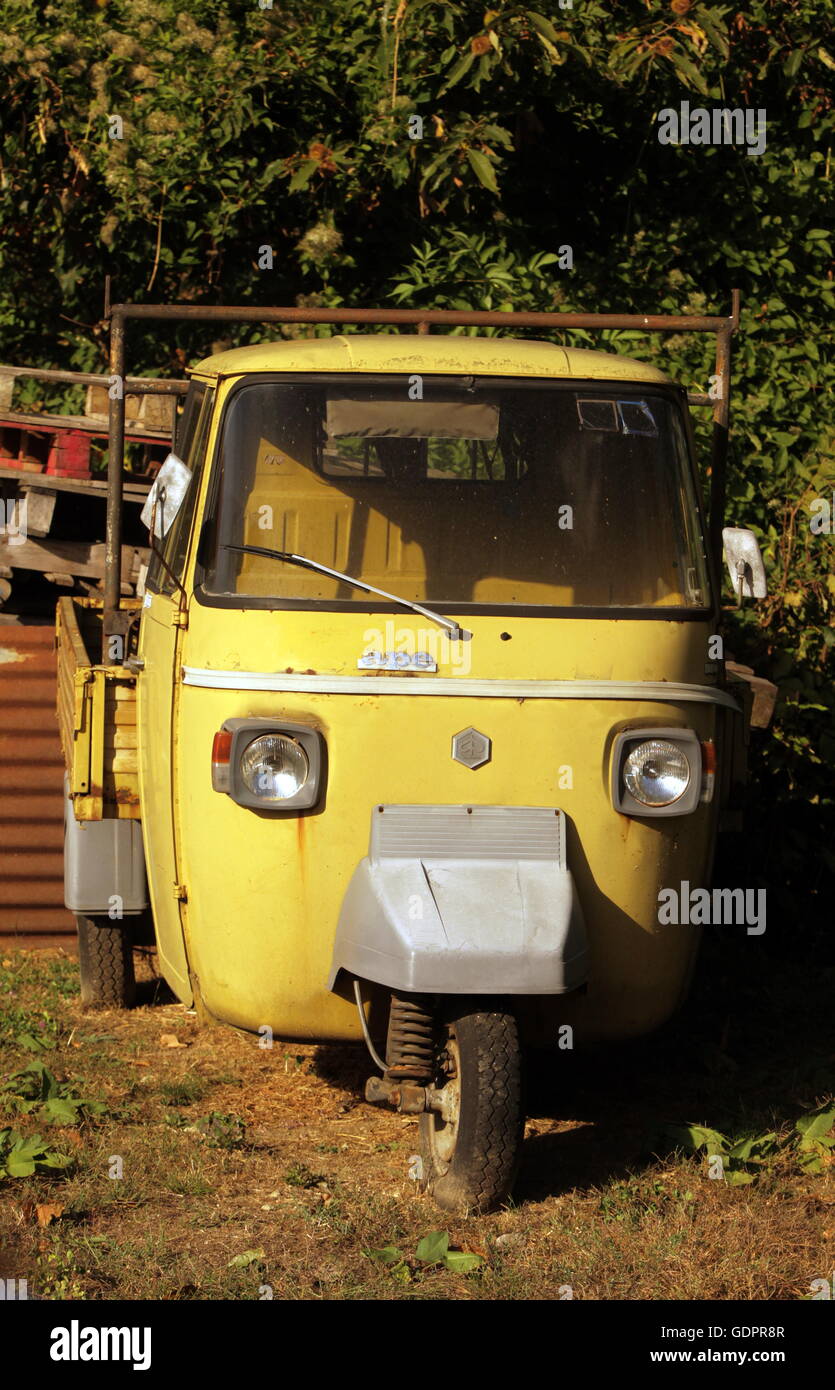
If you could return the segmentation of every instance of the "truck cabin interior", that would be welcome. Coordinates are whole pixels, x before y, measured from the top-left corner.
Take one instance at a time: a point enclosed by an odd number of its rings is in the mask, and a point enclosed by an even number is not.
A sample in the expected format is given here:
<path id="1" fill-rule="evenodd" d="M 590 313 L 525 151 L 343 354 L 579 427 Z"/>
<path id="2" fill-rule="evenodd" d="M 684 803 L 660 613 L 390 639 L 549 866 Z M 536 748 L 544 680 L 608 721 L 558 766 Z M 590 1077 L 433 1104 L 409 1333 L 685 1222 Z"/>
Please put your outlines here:
<path id="1" fill-rule="evenodd" d="M 265 557 L 233 552 L 228 545 L 260 546 L 299 554 L 414 600 L 445 605 L 593 606 L 704 609 L 709 601 L 705 545 L 678 401 L 651 385 L 555 383 L 506 384 L 487 379 L 424 379 L 424 399 L 407 400 L 408 383 L 289 384 L 249 378 L 233 392 L 226 410 L 210 504 L 214 545 L 202 579 L 206 596 L 245 596 L 262 604 L 274 599 L 364 602 L 362 592 L 336 579 Z"/>

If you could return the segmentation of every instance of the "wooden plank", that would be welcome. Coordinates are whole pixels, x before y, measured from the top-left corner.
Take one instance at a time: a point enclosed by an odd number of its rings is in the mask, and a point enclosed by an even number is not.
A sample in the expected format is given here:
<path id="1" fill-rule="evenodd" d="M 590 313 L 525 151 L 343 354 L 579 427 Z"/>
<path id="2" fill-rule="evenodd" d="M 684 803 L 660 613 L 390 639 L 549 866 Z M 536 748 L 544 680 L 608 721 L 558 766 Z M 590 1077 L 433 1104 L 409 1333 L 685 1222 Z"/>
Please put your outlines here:
<path id="1" fill-rule="evenodd" d="M 59 655 L 58 668 L 59 680 L 58 703 L 62 747 L 74 798 L 74 813 L 79 820 L 97 820 L 103 818 L 140 819 L 136 709 L 135 674 L 121 667 L 104 666 L 88 652 L 84 634 L 96 644 L 95 621 L 102 609 L 99 602 L 66 598 L 59 602 L 56 626 Z M 142 601 L 128 600 L 124 606 L 131 611 L 139 610 Z"/>
<path id="2" fill-rule="evenodd" d="M 105 743 L 104 756 L 106 772 L 105 779 L 112 777 L 117 787 L 121 789 L 126 779 L 129 775 L 138 773 L 137 756 L 137 749 L 111 750 Z"/>
<path id="3" fill-rule="evenodd" d="M 90 656 L 86 647 L 79 622 L 78 611 L 70 596 L 60 598 L 57 606 L 56 619 L 59 652 L 63 652 L 65 643 L 67 643 L 71 654 L 73 671 L 78 667 L 91 665 Z"/>
<path id="4" fill-rule="evenodd" d="M 25 529 L 28 536 L 43 537 L 49 534 L 57 499 L 54 492 L 33 485 L 21 490 L 24 500 L 22 504 L 25 518 Z"/>
<path id="5" fill-rule="evenodd" d="M 112 749 L 131 750 L 135 753 L 138 747 L 137 728 L 136 724 L 125 725 L 108 725 L 108 746 Z"/>
<path id="6" fill-rule="evenodd" d="M 78 613 L 70 598 L 62 598 L 57 607 L 56 628 L 58 650 L 57 657 L 57 709 L 60 740 L 71 791 L 86 790 L 89 777 L 89 744 L 84 727 L 85 674 L 89 660 L 78 621 Z"/>
<path id="7" fill-rule="evenodd" d="M 69 670 L 69 665 L 66 661 L 62 662 L 59 660 L 57 675 L 57 692 L 58 698 L 64 700 L 70 721 L 74 713 L 75 702 L 74 687 L 74 674 Z M 72 732 L 72 723 L 69 730 Z"/>
<path id="8" fill-rule="evenodd" d="M 136 727 L 136 717 L 135 704 L 119 703 L 107 710 L 107 722 L 117 728 L 124 729 L 128 731 Z"/>
<path id="9" fill-rule="evenodd" d="M 53 540 L 45 541 L 27 540 L 17 544 L 0 541 L 0 565 L 46 572 L 64 572 L 83 577 L 100 578 L 104 576 L 105 545 L 101 543 L 91 543 Z M 122 573 L 126 576 L 137 574 L 140 564 L 149 562 L 150 554 L 149 548 L 124 545 L 122 549 Z"/>
<path id="10" fill-rule="evenodd" d="M 146 428 L 152 430 L 164 430 L 171 436 L 176 418 L 177 397 L 169 392 L 147 392 L 133 393 L 128 390 L 124 394 L 126 429 Z M 101 421 L 106 428 L 109 422 L 109 387 L 99 384 L 90 384 L 87 389 L 85 405 L 85 418 Z"/>
<path id="11" fill-rule="evenodd" d="M 106 480 L 99 478 L 70 478 L 56 476 L 40 472 L 34 473 L 15 467 L 0 466 L 0 478 L 14 479 L 18 483 L 22 493 L 34 488 L 40 490 L 45 489 L 83 494 L 106 501 L 107 485 Z M 123 486 L 123 493 L 125 500 L 138 504 L 143 504 L 152 483 L 132 479 L 130 475 L 125 475 Z"/>
<path id="12" fill-rule="evenodd" d="M 127 727 L 119 726 L 114 728 L 108 721 L 108 725 L 105 736 L 105 750 L 112 750 L 137 749 L 137 733 L 135 725 Z"/>
<path id="13" fill-rule="evenodd" d="M 0 379 L 31 378 L 47 381 L 66 383 L 72 385 L 97 385 L 109 387 L 112 382 L 110 376 L 59 369 L 34 368 L 2 363 L 0 367 Z M 183 395 L 187 392 L 189 383 L 185 380 L 173 378 L 132 377 L 128 375 L 125 379 L 126 392 L 131 395 L 131 388 L 146 387 L 156 388 L 154 394 L 167 394 Z"/>
<path id="14" fill-rule="evenodd" d="M 4 409 L 0 411 L 0 426 L 10 426 L 36 432 L 52 433 L 56 430 L 73 429 L 105 438 L 108 433 L 108 424 L 103 418 L 69 415 L 54 415 L 46 413 L 30 414 Z M 125 437 L 129 442 L 171 442 L 172 431 L 131 422 L 126 428 Z"/>
<path id="15" fill-rule="evenodd" d="M 117 668 L 108 668 L 109 671 L 116 670 L 119 674 L 108 682 L 108 699 L 116 702 L 135 703 L 135 678 L 132 672 L 128 672 L 122 667 Z"/>
<path id="16" fill-rule="evenodd" d="M 59 679 L 57 689 L 57 712 L 59 728 L 59 735 L 65 764 L 68 770 L 71 768 L 74 750 L 72 686 L 67 690 L 67 679 Z"/>

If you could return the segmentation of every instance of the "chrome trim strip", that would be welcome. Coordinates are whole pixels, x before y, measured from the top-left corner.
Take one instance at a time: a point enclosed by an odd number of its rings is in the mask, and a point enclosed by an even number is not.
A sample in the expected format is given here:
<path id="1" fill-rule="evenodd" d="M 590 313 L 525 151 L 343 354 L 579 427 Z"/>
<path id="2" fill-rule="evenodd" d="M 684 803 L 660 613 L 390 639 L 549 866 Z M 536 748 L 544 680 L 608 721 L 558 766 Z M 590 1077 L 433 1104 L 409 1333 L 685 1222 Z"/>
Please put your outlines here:
<path id="1" fill-rule="evenodd" d="M 477 679 L 464 677 L 352 675 L 305 675 L 294 673 L 223 670 L 183 666 L 184 685 L 213 689 L 286 693 L 363 694 L 525 699 L 606 699 L 684 702 L 721 705 L 740 713 L 740 705 L 730 694 L 715 687 L 656 681 Z"/>

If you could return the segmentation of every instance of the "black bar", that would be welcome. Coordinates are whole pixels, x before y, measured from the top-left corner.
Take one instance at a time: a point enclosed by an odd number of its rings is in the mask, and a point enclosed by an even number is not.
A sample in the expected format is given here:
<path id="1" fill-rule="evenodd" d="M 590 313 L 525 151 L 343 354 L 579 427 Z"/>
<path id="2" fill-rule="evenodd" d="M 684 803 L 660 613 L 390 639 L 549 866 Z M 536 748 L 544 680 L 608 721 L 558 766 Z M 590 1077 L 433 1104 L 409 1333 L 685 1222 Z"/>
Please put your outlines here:
<path id="1" fill-rule="evenodd" d="M 111 313 L 123 319 L 149 319 L 162 321 L 249 322 L 263 323 L 380 324 L 423 325 L 521 327 L 536 327 L 556 331 L 573 328 L 622 329 L 670 332 L 690 331 L 716 333 L 732 323 L 728 317 L 673 315 L 595 314 L 544 312 L 428 310 L 393 309 L 387 310 L 343 308 L 331 309 L 289 307 L 221 306 L 142 304 L 126 303 L 113 306 Z"/>
<path id="2" fill-rule="evenodd" d="M 109 403 L 109 441 L 108 448 L 106 538 L 104 590 L 103 639 L 102 659 L 104 663 L 117 664 L 109 655 L 109 636 L 119 632 L 119 610 L 121 594 L 121 556 L 123 469 L 125 426 L 125 403 L 123 390 L 116 395 L 111 395 Z M 125 326 L 123 318 L 117 308 L 112 311 L 110 329 L 110 374 L 123 386 L 125 361 Z"/>

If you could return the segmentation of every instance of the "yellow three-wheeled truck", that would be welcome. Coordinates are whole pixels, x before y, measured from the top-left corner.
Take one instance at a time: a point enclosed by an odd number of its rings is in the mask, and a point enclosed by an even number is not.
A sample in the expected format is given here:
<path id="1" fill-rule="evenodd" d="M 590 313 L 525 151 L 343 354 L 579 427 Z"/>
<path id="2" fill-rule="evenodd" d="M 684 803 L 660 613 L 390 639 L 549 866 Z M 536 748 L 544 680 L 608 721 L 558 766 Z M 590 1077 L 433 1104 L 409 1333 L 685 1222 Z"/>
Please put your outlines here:
<path id="1" fill-rule="evenodd" d="M 422 1183 L 442 1206 L 483 1211 L 510 1193 L 523 1135 L 521 1046 L 638 1035 L 665 1021 L 683 997 L 693 964 L 699 929 L 658 920 L 662 891 L 708 883 L 719 814 L 743 736 L 745 687 L 728 681 L 717 640 L 732 315 L 726 318 L 122 306 L 113 306 L 107 564 L 104 605 L 64 599 L 59 606 L 60 720 L 67 765 L 66 899 L 79 924 L 83 998 L 91 1004 L 130 1001 L 132 922 L 150 904 L 162 974 L 180 1000 L 238 1028 L 295 1040 L 366 1040 L 377 1068 L 366 1097 L 421 1116 Z M 388 331 L 270 342 L 220 353 L 194 366 L 171 449 L 144 512 L 154 546 L 143 597 L 121 602 L 119 568 L 126 325 L 137 318 L 383 324 Z M 717 350 L 711 521 L 703 516 L 686 391 L 653 368 L 622 356 L 503 336 L 455 336 L 431 328 L 490 326 L 554 331 L 619 327 L 715 333 Z M 731 528 L 725 546 L 739 594 L 762 592 L 761 560 L 752 534 Z"/>

